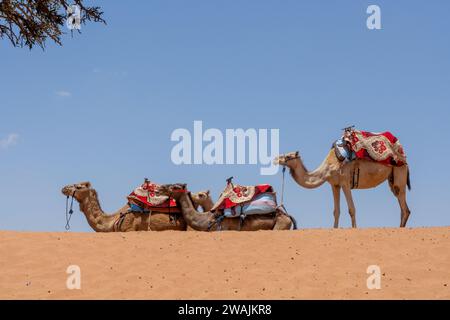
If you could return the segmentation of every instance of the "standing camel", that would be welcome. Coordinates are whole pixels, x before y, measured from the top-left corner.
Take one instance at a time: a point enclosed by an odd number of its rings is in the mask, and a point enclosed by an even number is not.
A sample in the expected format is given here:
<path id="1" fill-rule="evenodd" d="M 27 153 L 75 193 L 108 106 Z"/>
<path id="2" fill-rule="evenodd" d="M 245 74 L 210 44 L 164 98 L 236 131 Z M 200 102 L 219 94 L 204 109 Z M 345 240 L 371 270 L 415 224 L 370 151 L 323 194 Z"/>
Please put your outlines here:
<path id="1" fill-rule="evenodd" d="M 193 229 L 199 231 L 231 230 L 240 231 L 273 230 L 288 230 L 292 227 L 296 229 L 296 223 L 294 218 L 278 209 L 272 214 L 258 214 L 248 216 L 241 222 L 241 218 L 222 218 L 221 222 L 217 214 L 209 211 L 205 212 L 198 212 L 195 207 L 191 193 L 186 190 L 186 184 L 169 184 L 160 186 L 159 191 L 161 194 L 172 197 L 180 204 L 184 219 L 189 226 Z"/>
<path id="2" fill-rule="evenodd" d="M 111 214 L 105 214 L 101 208 L 96 190 L 92 188 L 90 182 L 83 182 L 81 183 L 66 186 L 62 189 L 62 193 L 68 197 L 73 196 L 74 199 L 78 201 L 80 205 L 80 209 L 84 214 L 89 224 L 94 231 L 99 232 L 117 232 L 140 231 L 152 231 L 175 230 L 186 231 L 187 225 L 182 217 L 178 216 L 174 219 L 167 213 L 152 211 L 151 214 L 147 213 L 128 212 L 129 206 L 128 204 Z M 209 210 L 212 206 L 212 201 L 209 195 L 209 191 L 204 191 L 193 195 L 194 203 L 195 207 L 202 206 L 204 210 Z"/>
<path id="3" fill-rule="evenodd" d="M 334 228 L 338 228 L 340 212 L 340 191 L 343 190 L 348 206 L 353 228 L 357 227 L 355 214 L 356 212 L 351 190 L 354 189 L 367 189 L 376 187 L 386 180 L 388 180 L 390 188 L 394 195 L 398 200 L 401 211 L 401 218 L 400 227 L 405 227 L 410 214 L 410 211 L 406 202 L 406 186 L 410 190 L 410 186 L 409 169 L 407 164 L 400 166 L 389 166 L 371 160 L 359 159 L 344 163 L 339 161 L 333 149 L 331 149 L 327 156 L 320 166 L 315 171 L 308 171 L 304 165 L 301 159 L 298 151 L 285 154 L 276 157 L 273 163 L 288 167 L 293 178 L 300 186 L 310 189 L 316 188 L 327 182 L 331 184 L 334 200 Z"/>

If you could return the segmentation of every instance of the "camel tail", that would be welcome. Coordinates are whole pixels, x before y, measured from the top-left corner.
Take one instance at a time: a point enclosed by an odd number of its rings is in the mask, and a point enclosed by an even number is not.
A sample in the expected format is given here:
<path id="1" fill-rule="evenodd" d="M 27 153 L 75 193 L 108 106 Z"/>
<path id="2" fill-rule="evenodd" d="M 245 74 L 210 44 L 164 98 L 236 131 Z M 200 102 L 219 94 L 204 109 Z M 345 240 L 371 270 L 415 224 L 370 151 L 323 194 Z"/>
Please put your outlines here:
<path id="1" fill-rule="evenodd" d="M 408 169 L 407 174 L 407 184 L 408 190 L 411 190 L 411 186 L 410 175 L 409 167 Z"/>

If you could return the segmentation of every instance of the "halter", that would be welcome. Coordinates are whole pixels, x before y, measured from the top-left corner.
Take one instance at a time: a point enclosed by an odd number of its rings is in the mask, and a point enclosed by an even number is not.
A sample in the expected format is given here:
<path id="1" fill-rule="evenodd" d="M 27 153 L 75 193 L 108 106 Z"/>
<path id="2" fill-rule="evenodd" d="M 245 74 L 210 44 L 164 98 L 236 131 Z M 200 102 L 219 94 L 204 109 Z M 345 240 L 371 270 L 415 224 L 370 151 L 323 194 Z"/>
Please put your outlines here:
<path id="1" fill-rule="evenodd" d="M 285 156 L 285 161 L 286 163 L 292 160 L 299 159 L 300 159 L 300 156 L 298 155 L 296 155 L 292 157 L 290 156 Z M 282 166 L 285 167 L 285 165 Z"/>
<path id="2" fill-rule="evenodd" d="M 286 157 L 285 155 L 285 164 L 282 165 L 283 169 L 282 170 L 282 181 L 281 200 L 280 205 L 277 207 L 280 208 L 286 213 L 287 213 L 287 209 L 285 208 L 284 201 L 285 180 L 285 175 L 287 163 L 288 162 L 292 160 L 298 159 L 301 157 L 297 154 L 293 157 Z"/>

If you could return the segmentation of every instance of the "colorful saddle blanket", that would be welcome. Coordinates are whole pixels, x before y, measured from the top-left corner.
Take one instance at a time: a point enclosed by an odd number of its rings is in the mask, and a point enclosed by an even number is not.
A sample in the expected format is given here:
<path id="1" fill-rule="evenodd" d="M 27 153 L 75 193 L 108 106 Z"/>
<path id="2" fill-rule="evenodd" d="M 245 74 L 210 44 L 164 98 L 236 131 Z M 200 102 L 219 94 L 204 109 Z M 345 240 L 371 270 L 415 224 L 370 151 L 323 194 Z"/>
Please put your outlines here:
<path id="1" fill-rule="evenodd" d="M 388 165 L 401 166 L 406 164 L 406 156 L 402 146 L 397 138 L 389 132 L 378 133 L 374 133 L 356 130 L 345 131 L 343 138 L 349 148 L 354 154 L 355 157 L 359 159 L 366 159 L 376 161 Z"/>
<path id="2" fill-rule="evenodd" d="M 236 217 L 249 215 L 262 214 L 269 214 L 275 212 L 277 207 L 276 197 L 275 193 L 264 192 L 254 197 L 254 199 L 246 203 L 230 208 L 225 209 L 224 212 L 225 217 Z"/>
<path id="3" fill-rule="evenodd" d="M 252 186 L 244 186 L 228 183 L 226 188 L 221 194 L 218 200 L 211 210 L 212 212 L 217 211 L 222 211 L 227 216 L 234 217 L 238 217 L 243 214 L 266 214 L 274 212 L 276 209 L 276 197 L 273 188 L 268 184 Z"/>
<path id="4" fill-rule="evenodd" d="M 175 200 L 159 193 L 159 185 L 150 181 L 146 179 L 144 183 L 140 186 L 135 189 L 127 198 L 128 199 L 131 211 L 138 212 L 145 212 L 154 211 L 172 213 L 180 213 L 181 211 Z"/>

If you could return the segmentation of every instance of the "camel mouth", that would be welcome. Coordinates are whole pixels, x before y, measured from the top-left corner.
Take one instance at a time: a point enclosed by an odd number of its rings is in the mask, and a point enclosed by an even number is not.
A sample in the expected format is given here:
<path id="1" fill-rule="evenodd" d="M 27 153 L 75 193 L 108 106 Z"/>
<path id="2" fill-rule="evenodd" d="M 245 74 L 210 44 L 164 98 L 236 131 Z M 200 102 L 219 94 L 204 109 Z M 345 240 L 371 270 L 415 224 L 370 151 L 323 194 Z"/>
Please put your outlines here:
<path id="1" fill-rule="evenodd" d="M 66 196 L 70 196 L 72 195 L 74 190 L 75 190 L 74 185 L 70 185 L 63 187 L 61 190 L 62 194 Z"/>
<path id="2" fill-rule="evenodd" d="M 273 160 L 273 164 L 276 165 L 280 165 L 284 163 L 284 155 L 280 155 L 274 158 L 276 159 Z"/>
<path id="3" fill-rule="evenodd" d="M 281 154 L 274 159 L 273 164 L 276 165 L 285 165 L 289 159 L 289 154 Z"/>

